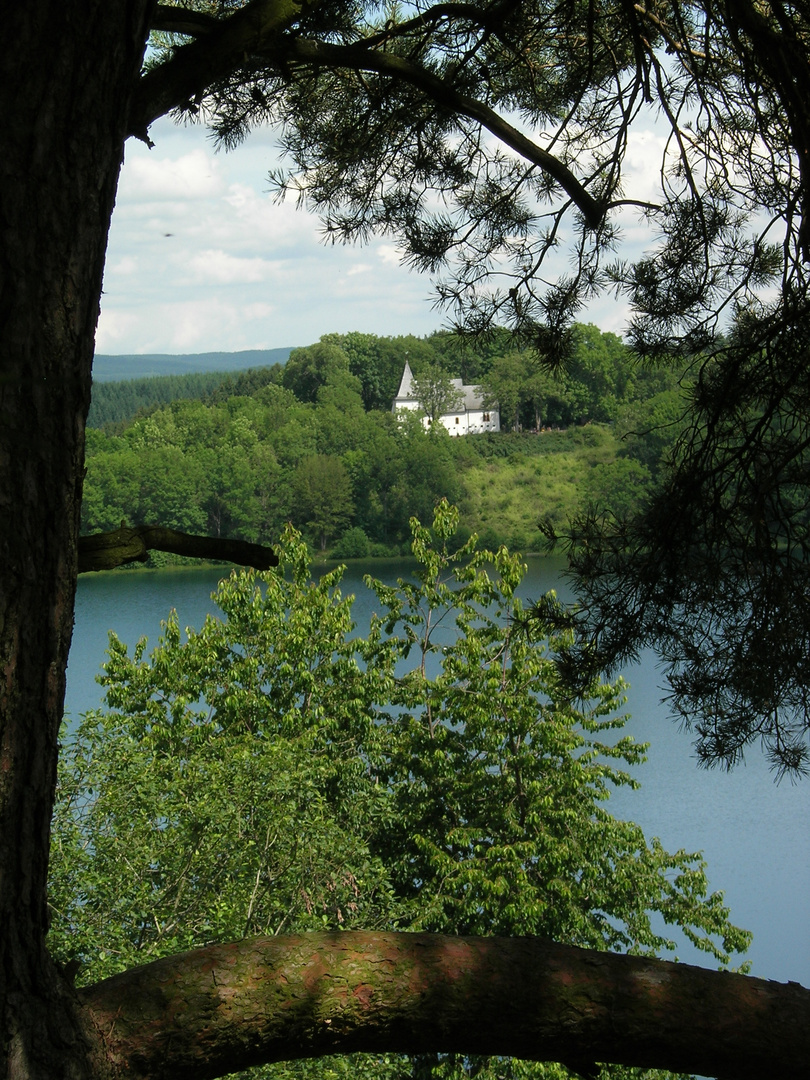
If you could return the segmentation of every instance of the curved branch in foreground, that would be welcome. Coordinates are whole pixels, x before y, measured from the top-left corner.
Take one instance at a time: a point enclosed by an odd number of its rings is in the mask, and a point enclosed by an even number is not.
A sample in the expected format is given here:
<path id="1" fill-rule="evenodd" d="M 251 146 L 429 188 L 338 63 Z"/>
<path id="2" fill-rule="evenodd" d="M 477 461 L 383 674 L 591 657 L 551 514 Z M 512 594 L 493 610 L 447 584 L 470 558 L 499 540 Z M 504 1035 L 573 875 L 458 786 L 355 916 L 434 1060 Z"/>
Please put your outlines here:
<path id="1" fill-rule="evenodd" d="M 611 1062 L 745 1080 L 769 1075 L 804 1079 L 810 1054 L 810 991 L 794 983 L 783 984 L 658 960 L 590 951 L 533 938 L 476 938 L 418 934 L 344 932 L 257 939 L 200 949 L 137 968 L 77 992 L 103 1075 L 180 1080 L 205 1080 L 261 1063 L 357 1051 L 411 1053 L 444 1051 L 566 1062 L 583 1070 L 591 1062 Z"/>
<path id="2" fill-rule="evenodd" d="M 107 570 L 135 561 L 146 561 L 150 550 L 157 550 L 199 559 L 226 561 L 263 571 L 278 565 L 278 559 L 272 549 L 243 541 L 191 535 L 158 526 L 145 525 L 133 527 L 123 525 L 115 531 L 79 537 L 78 546 L 78 573 Z"/>

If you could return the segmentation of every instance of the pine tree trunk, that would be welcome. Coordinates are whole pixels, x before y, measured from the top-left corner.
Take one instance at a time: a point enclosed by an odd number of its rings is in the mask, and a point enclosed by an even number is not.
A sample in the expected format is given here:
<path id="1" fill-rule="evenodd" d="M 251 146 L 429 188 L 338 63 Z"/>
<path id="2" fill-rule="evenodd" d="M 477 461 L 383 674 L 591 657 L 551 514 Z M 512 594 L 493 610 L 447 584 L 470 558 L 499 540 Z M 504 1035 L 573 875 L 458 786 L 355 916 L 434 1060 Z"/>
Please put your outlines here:
<path id="1" fill-rule="evenodd" d="M 131 91 L 142 57 L 151 0 L 27 0 L 3 5 L 3 47 L 0 51 L 0 99 L 5 103 L 0 168 L 0 660 L 0 1076 L 21 1080 L 85 1075 L 84 1046 L 71 991 L 48 961 L 44 943 L 48 920 L 45 888 L 59 726 L 62 716 L 67 655 L 72 631 L 85 422 L 89 402 L 92 356 L 106 242 L 122 154 Z"/>

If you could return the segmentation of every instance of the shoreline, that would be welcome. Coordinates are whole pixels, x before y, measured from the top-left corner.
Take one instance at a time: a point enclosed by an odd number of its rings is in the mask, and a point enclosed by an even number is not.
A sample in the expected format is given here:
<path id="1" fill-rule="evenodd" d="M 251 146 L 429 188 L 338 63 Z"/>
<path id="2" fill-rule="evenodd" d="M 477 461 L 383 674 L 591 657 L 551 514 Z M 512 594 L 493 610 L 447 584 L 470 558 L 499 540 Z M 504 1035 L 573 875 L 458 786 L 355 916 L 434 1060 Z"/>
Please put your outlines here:
<path id="1" fill-rule="evenodd" d="M 196 571 L 221 569 L 229 571 L 233 569 L 247 569 L 233 563 L 197 560 L 173 563 L 167 563 L 162 566 L 150 566 L 139 563 L 131 563 L 110 569 L 84 571 L 78 575 L 79 580 L 105 577 L 147 573 L 156 574 L 167 572 L 192 572 Z M 340 565 L 350 566 L 369 563 L 399 563 L 406 564 L 414 561 L 413 555 L 397 555 L 365 556 L 357 558 L 342 558 L 319 555 L 312 556 L 311 567 L 333 567 Z M 520 558 L 556 559 L 561 557 L 542 552 L 520 551 Z"/>

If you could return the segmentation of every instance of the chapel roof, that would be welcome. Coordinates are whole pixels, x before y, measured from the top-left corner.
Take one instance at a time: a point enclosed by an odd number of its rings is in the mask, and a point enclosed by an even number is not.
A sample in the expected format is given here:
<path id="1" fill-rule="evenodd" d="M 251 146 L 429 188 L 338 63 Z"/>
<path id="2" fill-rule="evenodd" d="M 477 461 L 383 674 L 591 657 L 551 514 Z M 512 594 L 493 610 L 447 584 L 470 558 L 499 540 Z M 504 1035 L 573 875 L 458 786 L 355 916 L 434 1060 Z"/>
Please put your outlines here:
<path id="1" fill-rule="evenodd" d="M 479 411 L 484 408 L 481 390 L 477 385 L 465 385 L 459 377 L 451 380 L 452 386 L 462 395 L 462 404 L 456 412 L 471 411 Z M 406 360 L 399 388 L 392 408 L 396 410 L 398 403 L 416 400 L 413 384 L 413 375 L 408 362 Z"/>

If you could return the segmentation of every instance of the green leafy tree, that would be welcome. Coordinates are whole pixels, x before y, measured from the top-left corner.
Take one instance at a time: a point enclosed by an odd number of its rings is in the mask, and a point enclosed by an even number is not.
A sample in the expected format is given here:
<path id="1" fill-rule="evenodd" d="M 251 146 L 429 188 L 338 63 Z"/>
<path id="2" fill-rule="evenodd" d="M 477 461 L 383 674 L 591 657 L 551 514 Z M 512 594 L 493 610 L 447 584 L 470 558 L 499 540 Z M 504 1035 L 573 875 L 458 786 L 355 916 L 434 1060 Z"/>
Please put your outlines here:
<path id="1" fill-rule="evenodd" d="M 401 433 L 392 415 L 375 411 L 364 418 L 362 425 L 356 425 L 344 416 L 326 430 L 322 429 L 322 445 L 325 450 L 339 450 L 342 461 L 351 479 L 355 503 L 355 523 L 376 541 L 383 542 L 403 539 L 401 522 L 394 522 L 390 514 L 391 491 L 401 478 L 403 465 Z"/>
<path id="2" fill-rule="evenodd" d="M 441 426 L 440 421 L 441 416 L 456 412 L 463 405 L 463 395 L 453 384 L 452 377 L 438 365 L 427 364 L 419 369 L 419 373 L 413 377 L 413 393 L 422 411 L 429 421 L 431 434 L 437 434 Z"/>
<path id="3" fill-rule="evenodd" d="M 508 426 L 513 431 L 519 431 L 522 408 L 528 399 L 528 384 L 532 374 L 532 361 L 525 353 L 513 351 L 506 355 L 496 358 L 482 381 L 486 403 L 500 408 L 502 427 Z"/>
<path id="4" fill-rule="evenodd" d="M 156 512 L 160 513 L 166 527 L 189 533 L 199 533 L 205 530 L 207 515 L 204 505 L 207 479 L 203 462 L 200 457 L 186 455 L 177 445 L 151 445 L 133 453 L 130 458 L 134 468 L 137 485 L 135 498 L 122 516 L 131 523 L 140 524 L 154 521 Z"/>
<path id="5" fill-rule="evenodd" d="M 572 356 L 566 367 L 564 379 L 568 409 L 568 422 L 580 423 L 586 421 L 611 422 L 615 420 L 619 404 L 626 398 L 631 380 L 633 363 L 631 351 L 615 334 L 602 332 L 592 324 L 576 324 L 572 331 Z"/>
<path id="6" fill-rule="evenodd" d="M 569 424 L 571 416 L 569 387 L 547 370 L 534 352 L 513 350 L 491 360 L 488 370 L 481 380 L 486 402 L 500 409 L 502 426 L 517 432 L 524 424 L 539 430 L 546 422 Z"/>
<path id="7" fill-rule="evenodd" d="M 493 359 L 481 380 L 489 401 L 499 403 L 503 415 L 516 432 L 530 414 L 533 427 L 539 430 L 544 420 L 567 425 L 592 421 L 609 422 L 615 419 L 619 403 L 629 395 L 632 383 L 631 352 L 616 335 L 603 333 L 594 325 L 576 323 L 570 331 L 570 353 L 561 376 L 552 372 L 541 350 L 511 350 Z"/>
<path id="8" fill-rule="evenodd" d="M 283 370 L 282 385 L 293 392 L 301 402 L 314 402 L 320 389 L 340 375 L 349 375 L 349 359 L 345 352 L 337 346 L 323 340 L 313 345 L 292 350 Z"/>
<path id="9" fill-rule="evenodd" d="M 507 327 L 495 325 L 491 327 L 485 336 L 471 336 L 456 329 L 438 331 L 430 336 L 427 340 L 445 367 L 459 375 L 465 385 L 478 385 L 490 369 L 494 360 L 514 349 L 515 341 L 514 336 Z"/>
<path id="10" fill-rule="evenodd" d="M 279 463 L 286 469 L 294 469 L 304 459 L 317 453 L 319 442 L 319 429 L 314 410 L 311 406 L 300 403 L 292 395 L 292 401 L 283 395 L 279 398 L 274 392 L 271 396 L 271 407 L 266 413 L 263 426 L 263 435 L 273 450 Z"/>
<path id="11" fill-rule="evenodd" d="M 539 431 L 542 427 L 550 425 L 555 413 L 559 416 L 565 405 L 565 393 L 558 380 L 551 375 L 537 363 L 529 373 L 524 385 L 525 404 L 530 408 L 534 431 Z"/>
<path id="12" fill-rule="evenodd" d="M 123 519 L 128 519 L 132 512 L 132 508 L 138 504 L 140 486 L 139 479 L 139 457 L 123 439 L 117 438 L 111 439 L 99 432 L 91 431 L 88 435 L 88 461 L 87 496 L 82 505 L 82 529 L 87 532 L 102 532 L 117 528 Z"/>
<path id="13" fill-rule="evenodd" d="M 416 584 L 400 581 L 395 589 L 371 580 L 384 610 L 372 624 L 371 632 L 401 628 L 393 642 L 401 673 L 392 695 L 395 738 L 385 776 L 397 808 L 393 830 L 385 842 L 399 891 L 412 901 L 414 926 L 441 932 L 543 934 L 589 947 L 640 950 L 674 949 L 674 944 L 653 931 L 648 917 L 653 910 L 676 926 L 693 901 L 697 902 L 681 929 L 723 963 L 729 956 L 709 940 L 717 932 L 731 950 L 745 947 L 746 938 L 728 926 L 720 895 L 705 898 L 706 880 L 694 857 L 667 854 L 656 841 L 649 848 L 635 825 L 613 819 L 603 808 L 611 787 L 636 784 L 613 763 L 638 763 L 645 749 L 626 736 L 610 741 L 628 719 L 620 714 L 622 685 L 590 684 L 580 707 L 574 707 L 545 641 L 526 633 L 523 607 L 516 593 L 526 569 L 518 556 L 477 550 L 474 537 L 451 554 L 459 513 L 443 500 L 436 509 L 431 530 L 412 520 Z M 628 868 L 627 887 L 619 886 L 619 866 Z M 451 637 L 444 628 L 452 621 L 456 631 Z"/>
<path id="14" fill-rule="evenodd" d="M 331 557 L 338 559 L 362 559 L 368 557 L 370 550 L 370 543 L 368 537 L 361 527 L 353 527 L 345 532 L 337 543 L 332 548 Z"/>
<path id="15" fill-rule="evenodd" d="M 352 637 L 352 599 L 340 595 L 341 568 L 312 583 L 307 548 L 291 528 L 279 543 L 280 566 L 261 578 L 243 571 L 220 583 L 214 598 L 223 614 L 182 638 L 175 614 L 164 625 L 162 639 L 147 659 L 145 638 L 132 653 L 113 634 L 104 674 L 107 710 L 88 714 L 73 736 L 63 766 L 54 832 L 53 946 L 58 956 L 80 962 L 82 983 L 203 943 L 281 931 L 393 927 L 451 933 L 542 935 L 587 947 L 650 954 L 676 945 L 650 923 L 655 912 L 722 963 L 747 946 L 748 935 L 732 926 L 720 894 L 709 894 L 700 858 L 647 843 L 637 826 L 611 817 L 606 807 L 613 786 L 636 786 L 621 766 L 642 760 L 644 748 L 622 733 L 622 685 L 593 684 L 579 705 L 571 702 L 544 641 L 526 634 L 518 590 L 525 567 L 506 551 L 476 551 L 474 537 L 451 555 L 459 515 L 442 502 L 429 529 L 412 522 L 417 581 L 392 587 L 370 580 L 381 605 L 366 638 Z M 393 1057 L 357 1062 L 379 1076 L 494 1077 L 520 1063 L 440 1057 L 403 1062 Z M 564 1069 L 524 1066 L 527 1077 L 565 1075 Z"/>
<path id="16" fill-rule="evenodd" d="M 437 503 L 443 498 L 457 500 L 460 489 L 452 448 L 453 440 L 436 436 L 424 430 L 421 419 L 415 411 L 402 412 L 397 421 L 394 466 L 390 486 L 384 494 L 384 510 L 388 526 L 394 536 L 408 535 L 410 518 L 415 516 L 429 520 Z"/>
<path id="17" fill-rule="evenodd" d="M 351 519 L 354 506 L 350 477 L 338 456 L 314 455 L 303 460 L 293 474 L 290 493 L 291 513 L 294 519 L 305 525 L 317 535 L 321 550 L 325 550 L 329 539 L 342 531 Z"/>
<path id="18" fill-rule="evenodd" d="M 252 541 L 267 540 L 280 528 L 280 521 L 268 519 L 268 499 L 276 495 L 281 484 L 281 472 L 271 448 L 259 442 L 251 428 L 247 444 L 239 437 L 240 431 L 239 418 L 249 424 L 246 417 L 237 418 L 227 439 L 203 457 L 207 461 L 208 497 L 205 504 L 208 515 L 207 531 L 212 535 L 238 538 Z"/>
<path id="19" fill-rule="evenodd" d="M 357 414 L 362 407 L 361 382 L 357 377 L 347 372 L 340 371 L 329 375 L 326 383 L 319 388 L 316 397 L 317 404 L 324 406 L 329 406 L 335 411 Z"/>
<path id="20" fill-rule="evenodd" d="M 421 339 L 411 336 L 391 338 L 356 332 L 345 334 L 328 334 L 321 337 L 321 342 L 337 345 L 349 356 L 349 370 L 361 381 L 363 402 L 367 410 L 389 411 L 398 388 L 405 362 L 411 359 L 428 362 L 436 362 L 437 357 L 430 345 Z"/>
<path id="21" fill-rule="evenodd" d="M 376 335 L 356 332 L 345 334 L 328 334 L 321 337 L 321 342 L 338 346 L 343 350 L 349 359 L 349 368 L 352 374 L 360 379 L 363 402 L 366 409 L 386 407 L 385 401 L 388 396 L 382 389 L 384 377 L 379 348 L 380 339 Z M 391 392 L 391 398 L 396 392 L 396 386 Z"/>
<path id="22" fill-rule="evenodd" d="M 226 622 L 211 618 L 184 643 L 175 615 L 165 625 L 162 641 L 146 662 L 144 639 L 132 655 L 113 637 L 104 675 L 111 714 L 90 714 L 79 728 L 74 758 L 67 764 L 56 845 L 59 870 L 52 901 L 64 928 L 63 948 L 91 965 L 89 978 L 106 977 L 130 961 L 141 962 L 206 941 L 340 925 L 383 926 L 396 921 L 396 907 L 381 861 L 369 852 L 368 840 L 381 813 L 385 819 L 387 796 L 362 765 L 362 754 L 376 755 L 382 734 L 375 723 L 377 674 L 357 667 L 363 653 L 351 639 L 351 601 L 339 597 L 339 570 L 312 585 L 307 550 L 299 535 L 289 532 L 280 547 L 280 574 L 269 577 L 261 590 L 251 574 L 236 575 L 221 583 L 216 596 Z M 118 778 L 97 788 L 103 772 Z M 110 932 L 100 950 L 96 946 L 106 925 Z M 137 862 L 137 881 L 127 877 Z"/>

